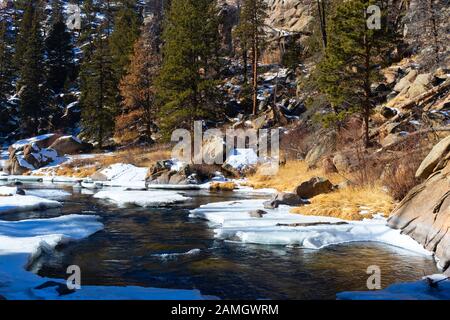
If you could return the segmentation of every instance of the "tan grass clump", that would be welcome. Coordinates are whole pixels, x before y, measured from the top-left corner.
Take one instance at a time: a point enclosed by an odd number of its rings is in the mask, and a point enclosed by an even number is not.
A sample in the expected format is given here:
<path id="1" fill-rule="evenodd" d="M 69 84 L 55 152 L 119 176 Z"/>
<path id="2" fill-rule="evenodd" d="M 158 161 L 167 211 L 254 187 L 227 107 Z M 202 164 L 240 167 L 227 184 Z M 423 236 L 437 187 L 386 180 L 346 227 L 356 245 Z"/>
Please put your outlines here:
<path id="1" fill-rule="evenodd" d="M 237 185 L 233 182 L 212 182 L 210 186 L 210 190 L 215 191 L 232 191 L 237 188 Z"/>
<path id="2" fill-rule="evenodd" d="M 309 180 L 314 177 L 321 177 L 329 179 L 334 184 L 340 184 L 344 179 L 343 177 L 337 174 L 325 174 L 322 169 L 309 169 L 306 161 L 296 160 L 294 161 L 288 161 L 285 166 L 280 167 L 278 173 L 273 176 L 268 176 L 262 175 L 263 168 L 258 169 L 256 173 L 248 178 L 248 185 L 256 189 L 267 188 L 272 188 L 282 192 L 287 191 L 291 192 L 301 183 Z"/>
<path id="3" fill-rule="evenodd" d="M 367 186 L 365 187 L 351 187 L 338 190 L 332 193 L 317 196 L 311 200 L 311 204 L 306 206 L 295 208 L 290 211 L 293 213 L 307 215 L 332 217 L 356 221 L 366 218 L 371 218 L 376 214 L 382 214 L 387 217 L 394 208 L 394 199 L 380 187 L 376 186 L 371 187 Z"/>

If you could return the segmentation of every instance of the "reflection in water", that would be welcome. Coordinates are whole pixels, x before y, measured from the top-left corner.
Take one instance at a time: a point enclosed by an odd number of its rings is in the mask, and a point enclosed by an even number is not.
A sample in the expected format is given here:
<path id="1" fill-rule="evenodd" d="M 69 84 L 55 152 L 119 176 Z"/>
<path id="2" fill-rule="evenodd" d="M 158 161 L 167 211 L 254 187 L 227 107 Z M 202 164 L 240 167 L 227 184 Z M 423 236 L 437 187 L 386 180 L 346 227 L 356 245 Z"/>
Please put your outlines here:
<path id="1" fill-rule="evenodd" d="M 382 273 L 382 286 L 386 287 L 394 282 L 416 280 L 425 274 L 432 274 L 437 272 L 434 262 L 431 258 L 413 254 L 404 250 L 376 243 L 355 243 L 331 247 L 316 251 L 276 246 L 247 245 L 215 240 L 211 229 L 205 221 L 188 219 L 188 209 L 213 201 L 238 200 L 237 194 L 207 194 L 203 192 L 186 192 L 194 199 L 187 204 L 173 208 L 158 209 L 120 208 L 76 191 L 74 195 L 65 199 L 63 208 L 55 211 L 9 215 L 10 220 L 54 217 L 63 214 L 99 214 L 106 229 L 83 241 L 59 246 L 56 252 L 42 257 L 34 266 L 33 270 L 43 276 L 64 278 L 66 267 L 70 265 L 80 265 L 82 272 L 83 285 L 128 285 L 188 289 L 198 289 L 205 295 L 213 295 L 225 299 L 335 299 L 336 292 L 354 290 L 366 290 L 367 268 L 372 265 L 380 266 Z"/>

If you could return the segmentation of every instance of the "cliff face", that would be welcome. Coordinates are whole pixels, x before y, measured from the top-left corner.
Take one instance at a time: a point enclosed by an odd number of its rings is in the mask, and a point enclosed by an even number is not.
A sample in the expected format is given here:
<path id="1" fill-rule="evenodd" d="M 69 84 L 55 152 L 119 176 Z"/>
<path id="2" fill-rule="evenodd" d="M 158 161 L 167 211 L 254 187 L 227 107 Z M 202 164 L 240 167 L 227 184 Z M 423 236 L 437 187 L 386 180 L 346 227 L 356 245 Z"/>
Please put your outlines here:
<path id="1" fill-rule="evenodd" d="M 424 161 L 421 167 L 417 173 L 417 176 L 422 176 L 431 169 L 432 172 L 426 181 L 412 190 L 410 192 L 393 213 L 389 221 L 389 226 L 400 230 L 420 243 L 428 250 L 435 253 L 441 267 L 445 270 L 447 274 L 450 274 L 450 135 L 438 144 Z"/>

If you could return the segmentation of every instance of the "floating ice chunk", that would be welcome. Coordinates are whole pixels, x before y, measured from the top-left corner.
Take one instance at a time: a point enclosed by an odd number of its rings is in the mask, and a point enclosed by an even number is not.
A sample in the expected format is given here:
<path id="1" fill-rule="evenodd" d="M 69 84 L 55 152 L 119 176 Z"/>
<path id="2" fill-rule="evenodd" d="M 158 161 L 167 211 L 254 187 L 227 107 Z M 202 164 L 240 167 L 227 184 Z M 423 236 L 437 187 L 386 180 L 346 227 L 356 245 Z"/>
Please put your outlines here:
<path id="1" fill-rule="evenodd" d="M 68 192 L 60 189 L 28 189 L 25 191 L 27 196 L 28 195 L 49 199 L 54 200 L 62 200 L 70 196 L 72 194 Z"/>
<path id="2" fill-rule="evenodd" d="M 45 199 L 39 197 L 33 196 L 28 196 L 14 195 L 12 196 L 4 197 L 0 197 L 0 214 L 7 214 L 19 212 L 38 210 L 42 210 L 54 208 L 58 208 L 62 206 L 62 204 L 56 201 Z"/>
<path id="3" fill-rule="evenodd" d="M 183 196 L 177 192 L 169 191 L 140 191 L 108 190 L 105 191 L 101 191 L 94 195 L 95 198 L 109 200 L 116 203 L 121 206 L 132 205 L 143 207 L 156 207 L 185 201 L 191 199 Z"/>
<path id="4" fill-rule="evenodd" d="M 383 290 L 362 292 L 345 292 L 337 294 L 337 298 L 341 300 L 450 300 L 450 280 L 444 280 L 447 276 L 439 275 L 434 275 L 429 277 L 425 277 L 435 282 L 441 281 L 435 285 L 436 287 L 431 287 L 427 279 L 423 279 L 420 281 L 394 284 Z"/>

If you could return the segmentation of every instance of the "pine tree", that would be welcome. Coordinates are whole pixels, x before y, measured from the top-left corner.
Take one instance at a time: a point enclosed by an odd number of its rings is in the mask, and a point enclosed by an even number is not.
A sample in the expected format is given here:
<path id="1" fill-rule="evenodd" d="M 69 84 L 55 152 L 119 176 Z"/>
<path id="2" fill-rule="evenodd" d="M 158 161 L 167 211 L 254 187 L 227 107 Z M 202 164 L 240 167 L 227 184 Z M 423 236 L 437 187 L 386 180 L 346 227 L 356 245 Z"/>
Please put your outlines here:
<path id="1" fill-rule="evenodd" d="M 93 41 L 94 50 L 90 59 L 84 59 L 81 69 L 81 97 L 80 102 L 82 109 L 82 123 L 83 135 L 97 143 L 99 148 L 102 148 L 104 144 L 112 135 L 114 127 L 114 120 L 116 112 L 115 107 L 115 93 L 117 89 L 115 85 L 113 68 L 112 67 L 112 60 L 108 44 L 108 40 L 101 28 L 99 28 L 96 39 Z"/>
<path id="2" fill-rule="evenodd" d="M 364 121 L 364 141 L 367 148 L 370 144 L 369 137 L 369 124 L 371 111 L 375 105 L 371 87 L 376 81 L 381 79 L 378 68 L 389 61 L 388 54 L 393 45 L 396 34 L 389 26 L 389 22 L 386 18 L 386 11 L 381 4 L 374 0 L 350 0 L 338 5 L 336 12 L 330 21 L 327 32 L 328 36 L 327 46 L 325 57 L 318 67 L 319 72 L 318 83 L 321 89 L 327 96 L 333 107 L 335 113 L 327 118 L 331 121 L 335 121 L 345 118 L 348 114 L 356 112 L 360 114 Z M 382 10 L 382 19 L 383 27 L 379 29 L 369 29 L 367 25 L 366 9 L 373 4 L 378 4 Z"/>
<path id="3" fill-rule="evenodd" d="M 8 100 L 10 94 L 12 94 L 14 89 L 13 85 L 14 77 L 14 70 L 12 61 L 13 57 L 12 35 L 8 31 L 8 24 L 6 20 L 0 21 L 0 132 L 11 132 L 14 128 L 14 118 L 16 115 L 16 111 L 13 105 Z"/>
<path id="4" fill-rule="evenodd" d="M 162 102 L 161 117 L 161 125 L 166 139 L 173 128 L 192 128 L 193 122 L 200 119 L 219 117 L 221 113 L 217 106 L 216 91 L 217 80 L 215 82 L 217 54 L 219 45 L 217 11 L 214 0 L 172 0 L 170 8 L 163 31 L 163 63 L 160 75 L 157 82 L 157 91 Z"/>
<path id="5" fill-rule="evenodd" d="M 73 54 L 72 39 L 71 35 L 68 31 L 63 17 L 60 0 L 53 0 L 52 23 L 48 36 L 45 41 L 45 48 L 47 57 L 46 64 L 46 77 L 47 87 L 56 94 L 62 93 L 65 85 L 73 69 Z"/>
<path id="6" fill-rule="evenodd" d="M 84 0 L 81 8 L 82 14 L 83 12 L 81 27 L 82 27 L 80 35 L 78 41 L 79 45 L 83 47 L 83 53 L 84 59 L 89 59 L 94 49 L 93 45 L 95 34 L 97 31 L 97 16 L 98 8 L 93 0 Z"/>
<path id="7" fill-rule="evenodd" d="M 23 52 L 17 54 L 21 55 L 20 61 L 19 80 L 20 103 L 21 125 L 22 136 L 28 136 L 36 134 L 48 124 L 40 124 L 39 121 L 46 121 L 46 115 L 44 111 L 44 95 L 42 91 L 42 85 L 44 81 L 43 72 L 43 43 L 41 33 L 41 23 L 42 15 L 39 1 L 31 1 L 28 5 L 26 9 L 19 33 Z M 31 18 L 31 28 L 27 29 L 29 23 Z"/>
<path id="8" fill-rule="evenodd" d="M 259 54 L 264 41 L 265 35 L 264 28 L 267 15 L 268 6 L 265 0 L 244 0 L 241 11 L 239 24 L 236 33 L 241 43 L 244 54 L 247 54 L 247 50 L 251 50 L 252 72 L 253 80 L 252 84 L 253 104 L 253 115 L 256 115 L 257 111 L 258 72 L 258 66 Z M 246 59 L 245 57 L 244 62 L 245 64 Z"/>
<path id="9" fill-rule="evenodd" d="M 116 118 L 115 135 L 115 140 L 119 143 L 128 145 L 140 143 L 150 143 L 152 134 L 154 130 L 157 117 L 158 107 L 156 100 L 156 90 L 154 80 L 158 75 L 161 63 L 161 59 L 158 48 L 155 34 L 150 25 L 146 25 L 139 40 L 134 44 L 134 53 L 127 73 L 120 83 L 120 93 L 123 98 L 121 114 Z"/>
<path id="10" fill-rule="evenodd" d="M 22 2 L 17 3 L 17 9 L 22 9 L 24 12 L 21 19 L 17 16 L 14 18 L 18 32 L 15 47 L 15 52 L 14 61 L 18 70 L 22 64 L 23 57 L 27 48 L 28 39 L 33 26 L 33 21 L 35 13 L 35 8 L 39 2 L 35 0 L 32 0 L 27 2 L 21 3 Z"/>
<path id="11" fill-rule="evenodd" d="M 141 24 L 142 22 L 136 8 L 135 1 L 126 0 L 122 0 L 118 11 L 115 16 L 114 23 L 114 30 L 110 37 L 110 47 L 113 60 L 113 66 L 115 73 L 115 78 L 119 80 L 123 77 L 130 62 L 130 58 L 133 51 L 133 46 L 139 36 Z"/>
<path id="12" fill-rule="evenodd" d="M 8 95 L 12 93 L 13 89 L 14 71 L 12 61 L 13 53 L 12 38 L 8 31 L 8 25 L 5 20 L 0 22 L 0 108 L 5 106 L 7 101 Z"/>

